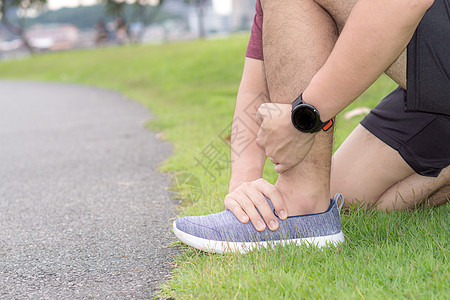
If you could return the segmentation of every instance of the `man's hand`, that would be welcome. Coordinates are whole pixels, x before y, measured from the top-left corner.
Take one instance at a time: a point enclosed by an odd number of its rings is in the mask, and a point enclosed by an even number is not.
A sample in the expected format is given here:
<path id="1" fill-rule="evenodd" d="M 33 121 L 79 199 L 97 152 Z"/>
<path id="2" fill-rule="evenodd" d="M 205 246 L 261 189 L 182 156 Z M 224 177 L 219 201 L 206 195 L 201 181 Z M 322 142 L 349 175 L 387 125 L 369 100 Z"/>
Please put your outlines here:
<path id="1" fill-rule="evenodd" d="M 306 156 L 309 152 L 313 144 L 315 137 L 315 133 L 303 133 L 297 130 L 293 125 L 291 121 L 291 104 L 266 103 L 261 105 L 257 113 L 257 118 L 261 123 L 259 132 L 256 141 L 265 151 L 266 155 L 275 165 L 275 171 L 281 174 L 299 164 Z"/>
<path id="2" fill-rule="evenodd" d="M 279 218 L 283 220 L 287 218 L 287 210 L 286 205 L 280 193 L 276 187 L 265 180 L 261 178 L 251 182 L 247 182 L 242 184 L 232 192 L 226 196 L 224 201 L 226 209 L 231 210 L 241 223 L 246 223 L 250 220 L 257 231 L 262 231 L 266 229 L 266 223 L 269 230 L 274 230 L 278 229 L 279 225 L 277 220 L 265 197 L 269 198 L 271 201 Z"/>

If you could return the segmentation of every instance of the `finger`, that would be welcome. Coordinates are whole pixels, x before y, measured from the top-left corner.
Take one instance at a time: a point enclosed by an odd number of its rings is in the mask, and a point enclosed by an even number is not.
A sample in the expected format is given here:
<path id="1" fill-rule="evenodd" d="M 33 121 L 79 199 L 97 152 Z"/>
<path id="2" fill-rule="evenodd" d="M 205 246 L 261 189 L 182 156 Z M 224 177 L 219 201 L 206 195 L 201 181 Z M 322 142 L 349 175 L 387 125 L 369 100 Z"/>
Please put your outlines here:
<path id="1" fill-rule="evenodd" d="M 257 135 L 256 139 L 256 143 L 263 149 L 265 149 L 265 140 L 264 135 L 262 131 L 262 127 L 260 127 L 260 128 Z"/>
<path id="2" fill-rule="evenodd" d="M 271 231 L 278 229 L 279 225 L 279 224 L 267 200 L 262 193 L 258 190 L 254 189 L 251 189 L 246 191 L 248 197 L 254 204 L 262 217 L 269 228 Z"/>
<path id="3" fill-rule="evenodd" d="M 267 105 L 268 105 L 267 103 L 263 103 L 258 109 L 257 114 L 256 112 L 256 117 L 258 121 L 262 124 L 264 120 L 268 115 L 268 110 L 269 112 Z"/>
<path id="4" fill-rule="evenodd" d="M 240 211 L 243 211 L 245 215 L 249 218 L 256 230 L 261 231 L 265 230 L 266 226 L 263 220 L 257 210 L 254 204 L 248 197 L 245 192 L 247 190 L 252 189 L 252 184 L 247 182 L 240 185 L 238 189 L 234 193 L 230 194 L 225 197 L 225 204 L 226 208 L 233 212 L 238 219 L 239 220 L 244 223 L 249 222 L 243 222 L 245 218 Z M 237 204 L 240 207 L 236 207 Z"/>
<path id="5" fill-rule="evenodd" d="M 283 220 L 287 218 L 287 209 L 286 204 L 280 192 L 276 187 L 265 180 L 261 178 L 254 182 L 258 185 L 258 188 L 264 195 L 270 199 L 272 203 L 279 218 Z"/>
<path id="6" fill-rule="evenodd" d="M 261 124 L 262 124 L 264 120 L 264 116 L 260 113 L 260 110 L 258 110 L 256 114 L 256 120 L 258 125 L 261 126 Z"/>
<path id="7" fill-rule="evenodd" d="M 236 217 L 237 219 L 243 223 L 247 223 L 250 219 L 245 212 L 241 207 L 241 205 L 235 200 L 241 197 L 246 197 L 246 195 L 240 191 L 238 190 L 234 192 L 227 195 L 224 200 L 225 208 L 226 209 L 230 210 Z"/>
<path id="8" fill-rule="evenodd" d="M 264 222 L 251 199 L 246 196 L 239 199 L 239 203 L 241 207 L 249 217 L 253 225 L 257 231 L 264 231 L 266 227 L 266 226 Z"/>
<path id="9" fill-rule="evenodd" d="M 269 157 L 269 159 L 274 165 L 278 165 L 277 161 L 276 161 L 271 157 Z"/>
<path id="10" fill-rule="evenodd" d="M 274 167 L 274 169 L 277 173 L 282 174 L 288 171 L 288 170 L 292 169 L 293 166 L 292 166 L 285 164 L 275 164 Z"/>
<path id="11" fill-rule="evenodd" d="M 239 203 L 234 199 L 228 195 L 225 199 L 225 207 L 226 209 L 231 211 L 237 218 L 240 222 L 245 223 L 249 223 L 247 222 L 251 219 L 249 217 L 241 207 Z"/>

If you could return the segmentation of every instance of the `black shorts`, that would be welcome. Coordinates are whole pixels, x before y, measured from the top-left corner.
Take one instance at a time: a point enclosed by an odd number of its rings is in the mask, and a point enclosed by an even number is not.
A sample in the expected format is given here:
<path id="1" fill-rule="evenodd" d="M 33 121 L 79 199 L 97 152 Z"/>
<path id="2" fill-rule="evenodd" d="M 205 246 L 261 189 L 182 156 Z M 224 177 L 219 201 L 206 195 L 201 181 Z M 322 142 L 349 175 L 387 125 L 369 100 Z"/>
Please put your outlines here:
<path id="1" fill-rule="evenodd" d="M 450 115 L 450 0 L 435 0 L 432 6 L 425 14 L 407 48 L 407 97 L 405 103 L 406 110 L 411 111 L 418 111 L 436 113 Z"/>
<path id="2" fill-rule="evenodd" d="M 420 112 L 405 112 L 404 103 L 406 96 L 406 91 L 399 87 L 381 101 L 379 105 L 375 108 L 361 121 L 361 125 L 390 147 L 398 151 L 407 164 L 417 173 L 424 176 L 428 176 L 437 177 L 442 170 L 450 164 L 450 117 L 445 115 Z"/>

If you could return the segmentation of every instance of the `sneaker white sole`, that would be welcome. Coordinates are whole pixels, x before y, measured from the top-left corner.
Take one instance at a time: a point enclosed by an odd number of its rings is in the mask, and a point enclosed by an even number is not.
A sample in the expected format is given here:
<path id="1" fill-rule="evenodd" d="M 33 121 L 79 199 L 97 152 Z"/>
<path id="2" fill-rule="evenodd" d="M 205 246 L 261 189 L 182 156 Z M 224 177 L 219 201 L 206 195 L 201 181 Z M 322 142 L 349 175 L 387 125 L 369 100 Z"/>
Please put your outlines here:
<path id="1" fill-rule="evenodd" d="M 210 240 L 194 236 L 179 230 L 176 226 L 176 221 L 173 224 L 173 230 L 177 238 L 182 242 L 194 248 L 207 252 L 221 254 L 225 252 L 238 252 L 245 253 L 255 248 L 262 247 L 266 248 L 271 245 L 275 245 L 279 244 L 283 245 L 292 244 L 309 246 L 310 245 L 314 245 L 320 248 L 321 247 L 340 244 L 346 240 L 341 230 L 339 233 L 331 235 L 316 237 L 281 240 L 274 241 L 248 242 L 229 242 Z"/>

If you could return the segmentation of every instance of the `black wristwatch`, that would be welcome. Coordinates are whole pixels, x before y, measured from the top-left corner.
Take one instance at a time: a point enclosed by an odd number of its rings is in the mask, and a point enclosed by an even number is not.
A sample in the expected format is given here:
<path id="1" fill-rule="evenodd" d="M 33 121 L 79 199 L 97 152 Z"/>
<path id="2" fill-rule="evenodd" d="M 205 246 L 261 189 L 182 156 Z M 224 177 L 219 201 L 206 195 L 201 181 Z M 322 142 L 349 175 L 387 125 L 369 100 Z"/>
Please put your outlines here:
<path id="1" fill-rule="evenodd" d="M 291 120 L 295 128 L 302 132 L 309 133 L 313 133 L 322 130 L 326 131 L 331 128 L 334 122 L 333 119 L 325 122 L 321 122 L 319 113 L 315 107 L 309 104 L 304 103 L 302 99 L 302 93 L 292 104 Z"/>

